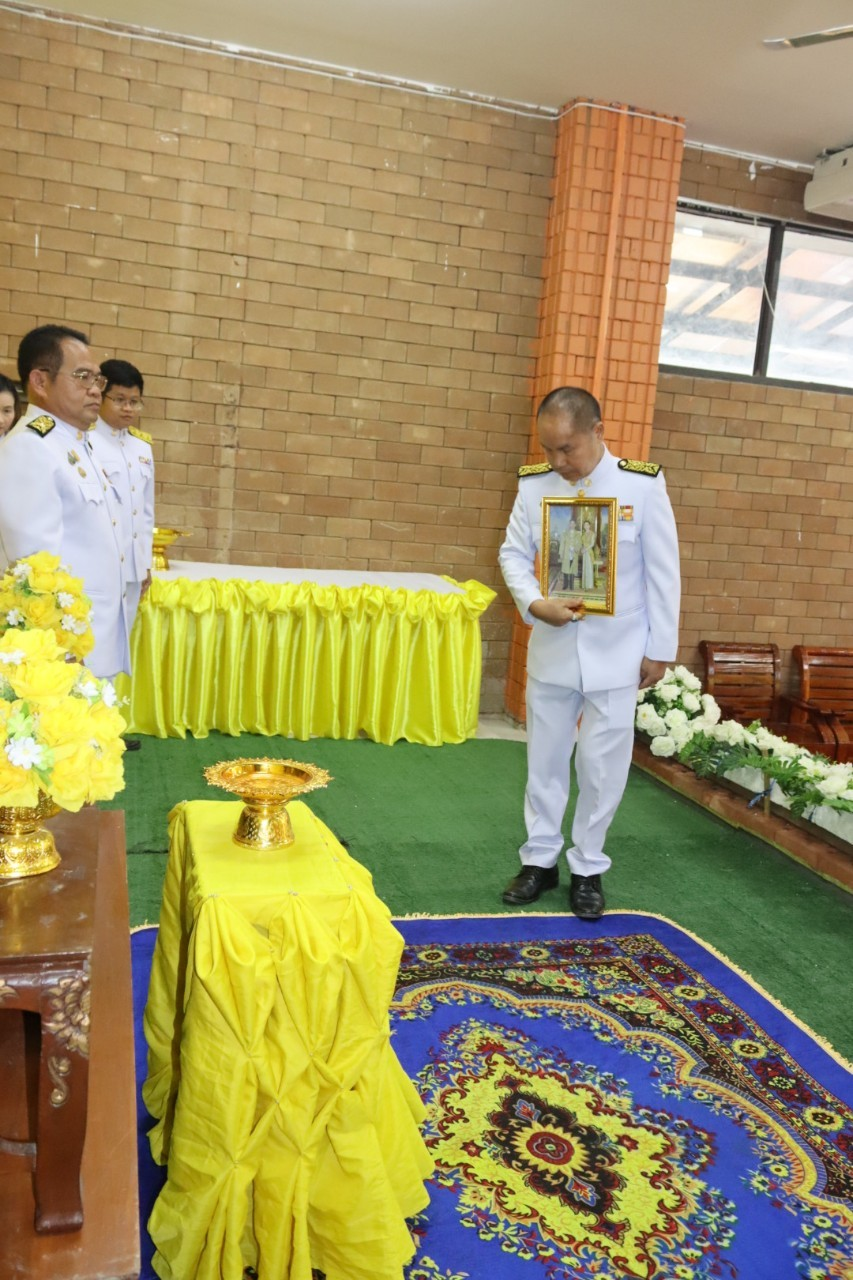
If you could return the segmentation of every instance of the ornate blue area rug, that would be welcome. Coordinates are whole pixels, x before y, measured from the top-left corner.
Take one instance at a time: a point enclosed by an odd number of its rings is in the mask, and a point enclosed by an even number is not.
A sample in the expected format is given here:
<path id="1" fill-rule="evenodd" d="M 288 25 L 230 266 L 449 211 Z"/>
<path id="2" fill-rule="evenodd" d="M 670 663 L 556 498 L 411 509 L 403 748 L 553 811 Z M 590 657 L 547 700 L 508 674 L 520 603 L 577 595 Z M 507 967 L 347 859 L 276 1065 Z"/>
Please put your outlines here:
<path id="1" fill-rule="evenodd" d="M 852 1280 L 853 1261 L 853 1077 L 847 1067 L 733 968 L 686 932 L 656 917 L 613 912 L 593 926 L 564 915 L 397 920 L 407 942 L 392 1014 L 395 1049 L 429 1107 L 426 1138 L 436 1162 L 429 1209 L 411 1224 L 419 1246 L 405 1280 Z M 154 930 L 133 936 L 140 1019 Z M 156 1193 L 158 1176 L 142 1142 L 140 1153 L 143 1215 Z"/>

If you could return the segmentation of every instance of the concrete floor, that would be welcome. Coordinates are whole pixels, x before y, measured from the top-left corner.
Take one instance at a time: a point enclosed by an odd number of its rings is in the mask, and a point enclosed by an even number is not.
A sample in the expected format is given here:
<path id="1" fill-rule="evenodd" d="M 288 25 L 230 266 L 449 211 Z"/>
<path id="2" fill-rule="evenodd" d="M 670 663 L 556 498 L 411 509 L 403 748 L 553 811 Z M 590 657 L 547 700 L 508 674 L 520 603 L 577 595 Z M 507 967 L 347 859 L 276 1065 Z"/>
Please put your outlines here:
<path id="1" fill-rule="evenodd" d="M 477 737 L 484 739 L 499 739 L 526 742 L 526 730 L 504 715 L 480 716 L 478 722 Z"/>

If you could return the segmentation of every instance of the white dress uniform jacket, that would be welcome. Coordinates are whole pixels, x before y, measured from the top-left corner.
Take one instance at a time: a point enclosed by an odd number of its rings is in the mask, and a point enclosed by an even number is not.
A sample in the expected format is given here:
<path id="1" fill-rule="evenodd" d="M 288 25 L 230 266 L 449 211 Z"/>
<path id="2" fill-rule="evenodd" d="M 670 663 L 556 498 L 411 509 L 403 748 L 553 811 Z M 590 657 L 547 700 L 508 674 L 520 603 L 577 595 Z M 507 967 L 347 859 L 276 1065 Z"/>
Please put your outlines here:
<path id="1" fill-rule="evenodd" d="M 99 418 L 93 429 L 93 446 L 102 467 L 119 499 L 119 520 L 127 569 L 127 610 L 129 627 L 132 631 L 141 594 L 141 588 L 151 569 L 154 520 L 154 464 L 150 439 L 146 434 L 131 428 L 113 428 Z"/>
<path id="2" fill-rule="evenodd" d="M 553 868 L 563 845 L 562 826 L 569 794 L 569 762 L 577 741 L 576 765 L 578 793 L 567 860 L 572 873 L 583 876 L 605 873 L 611 862 L 604 848 L 606 834 L 624 791 L 631 760 L 635 699 L 643 657 L 663 661 L 675 660 L 680 596 L 680 576 L 676 527 L 663 476 L 628 470 L 607 449 L 591 474 L 573 485 L 550 470 L 522 477 L 499 560 L 503 574 L 523 618 L 534 626 L 529 640 L 527 697 L 528 777 L 525 799 L 526 840 L 519 851 L 522 863 Z M 579 623 L 556 627 L 530 617 L 529 606 L 543 595 L 533 565 L 542 541 L 542 499 L 547 496 L 615 498 L 619 507 L 614 616 L 588 613 Z"/>
<path id="3" fill-rule="evenodd" d="M 72 573 L 83 581 L 85 591 L 92 601 L 95 646 L 85 663 L 96 675 L 110 677 L 129 668 L 129 634 L 126 611 L 126 563 L 122 549 L 117 497 L 95 455 L 89 434 L 43 411 L 34 417 L 30 412 L 25 426 L 10 433 L 0 444 L 0 569 L 24 556 L 44 551 L 59 555 Z"/>
<path id="4" fill-rule="evenodd" d="M 528 675 L 555 686 L 570 684 L 579 663 L 583 691 L 590 692 L 638 684 L 642 657 L 669 662 L 676 658 L 680 599 L 680 572 L 676 525 L 662 472 L 654 476 L 620 469 L 618 459 L 607 450 L 590 476 L 573 485 L 553 471 L 522 477 L 499 559 L 505 581 L 525 622 L 534 624 L 528 648 Z M 547 496 L 577 497 L 581 489 L 586 497 L 616 498 L 619 508 L 614 616 L 587 613 L 582 623 L 556 627 L 530 617 L 529 606 L 543 596 L 533 563 L 542 546 L 542 499 Z"/>

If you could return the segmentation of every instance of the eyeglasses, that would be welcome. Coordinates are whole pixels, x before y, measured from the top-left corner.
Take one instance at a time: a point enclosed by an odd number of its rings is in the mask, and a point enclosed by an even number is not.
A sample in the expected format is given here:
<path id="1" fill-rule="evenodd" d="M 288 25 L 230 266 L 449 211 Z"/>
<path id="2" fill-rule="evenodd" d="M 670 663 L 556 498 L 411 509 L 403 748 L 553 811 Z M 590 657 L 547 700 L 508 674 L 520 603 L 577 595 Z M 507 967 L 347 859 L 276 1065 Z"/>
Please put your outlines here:
<path id="1" fill-rule="evenodd" d="M 144 407 L 143 401 L 137 398 L 129 399 L 118 398 L 107 394 L 104 398 L 111 401 L 119 410 L 127 408 L 133 412 L 141 411 Z"/>
<path id="2" fill-rule="evenodd" d="M 100 391 L 103 391 L 107 383 L 106 377 L 99 372 L 82 369 L 71 371 L 59 370 L 58 373 L 63 373 L 77 381 L 80 386 L 89 389 L 94 386 Z M 41 366 L 40 371 L 51 373 L 50 369 Z"/>

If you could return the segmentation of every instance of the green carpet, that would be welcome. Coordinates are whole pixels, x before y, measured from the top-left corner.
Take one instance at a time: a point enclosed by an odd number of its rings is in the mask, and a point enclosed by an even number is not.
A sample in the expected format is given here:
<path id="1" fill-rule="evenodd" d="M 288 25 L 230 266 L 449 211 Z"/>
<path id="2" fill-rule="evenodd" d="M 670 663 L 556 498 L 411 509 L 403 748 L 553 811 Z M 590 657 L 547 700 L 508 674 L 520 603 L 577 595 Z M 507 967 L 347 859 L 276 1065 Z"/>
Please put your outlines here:
<path id="1" fill-rule="evenodd" d="M 436 749 L 402 742 L 390 747 L 367 741 L 312 740 L 308 743 L 246 735 L 240 738 L 213 735 L 203 740 L 142 740 L 142 750 L 126 756 L 127 788 L 110 807 L 125 808 L 132 924 L 157 920 L 166 855 L 168 809 L 181 800 L 225 796 L 206 785 L 202 768 L 221 759 L 257 755 L 289 756 L 325 767 L 334 776 L 329 788 L 311 795 L 310 805 L 373 874 L 377 891 L 395 915 L 507 913 L 499 893 L 517 867 L 517 847 L 523 838 L 522 799 L 525 777 L 525 747 L 517 742 L 484 740 Z M 848 993 L 853 899 L 758 839 L 727 826 L 635 769 L 610 833 L 607 848 L 615 862 L 605 881 L 609 908 L 661 914 L 694 933 L 748 973 L 774 997 L 848 1058 L 853 1058 L 853 1024 Z M 567 911 L 565 888 L 544 895 L 531 911 Z"/>

